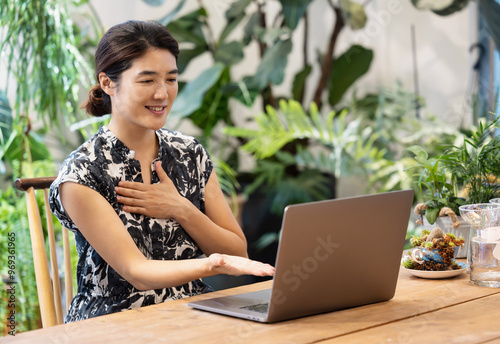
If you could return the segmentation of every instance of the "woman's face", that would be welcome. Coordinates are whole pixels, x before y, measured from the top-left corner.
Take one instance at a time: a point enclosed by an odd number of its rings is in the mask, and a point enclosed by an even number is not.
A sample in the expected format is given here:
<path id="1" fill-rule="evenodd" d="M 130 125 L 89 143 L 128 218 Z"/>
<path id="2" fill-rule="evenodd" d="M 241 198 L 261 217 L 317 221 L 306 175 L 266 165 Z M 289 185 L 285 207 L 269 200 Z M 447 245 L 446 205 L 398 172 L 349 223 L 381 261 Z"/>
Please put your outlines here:
<path id="1" fill-rule="evenodd" d="M 110 95 L 112 104 L 112 118 L 116 123 L 129 129 L 148 129 L 159 130 L 165 123 L 166 119 L 178 92 L 178 85 L 177 81 L 178 71 L 174 55 L 166 49 L 152 49 L 140 58 L 134 60 L 131 67 L 123 72 L 118 86 L 108 79 L 109 87 L 103 89 Z M 101 79 L 101 86 L 107 77 L 103 74 L 105 79 Z"/>

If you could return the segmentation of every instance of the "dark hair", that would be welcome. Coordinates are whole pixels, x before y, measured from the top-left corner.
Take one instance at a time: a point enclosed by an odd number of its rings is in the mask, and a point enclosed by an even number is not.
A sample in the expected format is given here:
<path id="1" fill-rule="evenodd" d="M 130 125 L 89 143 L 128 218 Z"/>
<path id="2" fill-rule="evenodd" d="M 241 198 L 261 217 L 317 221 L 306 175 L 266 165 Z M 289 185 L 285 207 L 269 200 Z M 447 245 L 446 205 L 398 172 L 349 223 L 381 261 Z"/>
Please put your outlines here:
<path id="1" fill-rule="evenodd" d="M 177 60 L 179 52 L 178 43 L 172 36 L 166 27 L 157 22 L 151 21 L 138 21 L 132 20 L 111 27 L 103 36 L 98 44 L 95 56 L 95 74 L 98 84 L 93 86 L 90 90 L 88 99 L 82 106 L 88 113 L 94 116 L 100 116 L 111 113 L 111 99 L 102 89 L 99 83 L 99 75 L 102 71 L 114 82 L 119 84 L 121 75 L 125 70 L 130 68 L 134 60 L 143 56 L 152 48 L 166 49 L 172 53 Z"/>

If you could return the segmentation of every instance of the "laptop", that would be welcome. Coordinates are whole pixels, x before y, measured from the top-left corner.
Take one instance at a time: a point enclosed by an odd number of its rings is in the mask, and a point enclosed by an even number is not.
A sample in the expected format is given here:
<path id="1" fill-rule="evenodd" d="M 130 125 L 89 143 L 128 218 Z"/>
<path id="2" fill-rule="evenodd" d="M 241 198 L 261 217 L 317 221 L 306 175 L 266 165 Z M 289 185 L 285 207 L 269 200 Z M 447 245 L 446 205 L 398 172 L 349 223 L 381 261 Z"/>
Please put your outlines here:
<path id="1" fill-rule="evenodd" d="M 218 297 L 187 303 L 196 309 L 267 323 L 282 321 L 389 300 L 394 297 L 402 254 L 413 201 L 413 189 L 375 194 L 292 205 L 287 206 L 284 213 L 273 281 L 271 289 L 230 296 Z"/>

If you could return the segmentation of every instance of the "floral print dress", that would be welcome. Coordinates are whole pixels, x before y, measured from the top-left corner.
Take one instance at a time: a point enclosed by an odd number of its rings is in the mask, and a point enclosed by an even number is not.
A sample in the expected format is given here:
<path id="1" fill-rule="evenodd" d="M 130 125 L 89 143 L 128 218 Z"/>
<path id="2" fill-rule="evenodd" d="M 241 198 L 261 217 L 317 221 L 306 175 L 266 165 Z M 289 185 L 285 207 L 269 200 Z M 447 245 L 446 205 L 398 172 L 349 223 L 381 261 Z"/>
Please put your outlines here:
<path id="1" fill-rule="evenodd" d="M 75 182 L 91 188 L 104 197 L 111 205 L 123 223 L 139 249 L 148 259 L 161 260 L 176 260 L 197 258 L 203 254 L 197 245 L 179 223 L 172 219 L 158 219 L 123 211 L 114 189 L 120 180 L 142 182 L 140 162 L 134 159 L 134 152 L 127 148 L 110 130 L 103 125 L 96 134 L 67 157 L 62 166 L 57 178 L 51 186 L 49 202 L 51 210 L 63 226 L 74 233 L 79 260 L 76 271 L 78 288 L 77 293 L 71 303 L 65 322 L 70 322 L 129 309 L 131 309 L 212 291 L 210 287 L 198 279 L 177 287 L 143 291 L 136 289 L 104 261 L 84 237 L 66 213 L 61 203 L 58 186 L 65 182 Z M 170 130 L 161 129 L 156 132 L 160 145 L 158 157 L 152 163 L 152 184 L 160 182 L 154 168 L 154 163 L 160 159 L 163 168 L 182 196 L 188 199 L 203 212 L 205 211 L 204 193 L 213 165 L 207 152 L 196 139 Z"/>

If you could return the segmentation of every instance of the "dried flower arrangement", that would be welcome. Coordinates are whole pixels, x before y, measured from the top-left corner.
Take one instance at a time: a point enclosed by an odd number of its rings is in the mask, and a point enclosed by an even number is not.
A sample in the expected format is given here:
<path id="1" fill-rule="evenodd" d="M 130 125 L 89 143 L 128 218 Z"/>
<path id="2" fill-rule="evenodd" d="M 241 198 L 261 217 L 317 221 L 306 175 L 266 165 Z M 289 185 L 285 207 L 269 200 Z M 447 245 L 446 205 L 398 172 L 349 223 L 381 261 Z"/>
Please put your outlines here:
<path id="1" fill-rule="evenodd" d="M 450 233 L 444 233 L 438 226 L 431 231 L 427 230 L 422 230 L 420 237 L 414 235 L 410 240 L 411 246 L 415 248 L 421 248 L 428 251 L 436 250 L 438 255 L 442 258 L 442 262 L 436 261 L 430 258 L 426 259 L 421 264 L 413 259 L 410 252 L 408 252 L 408 256 L 403 261 L 403 266 L 408 269 L 431 271 L 437 271 L 454 270 L 462 268 L 454 261 L 455 254 L 457 247 L 463 246 L 465 242 L 463 237 L 456 238 L 454 234 Z"/>

